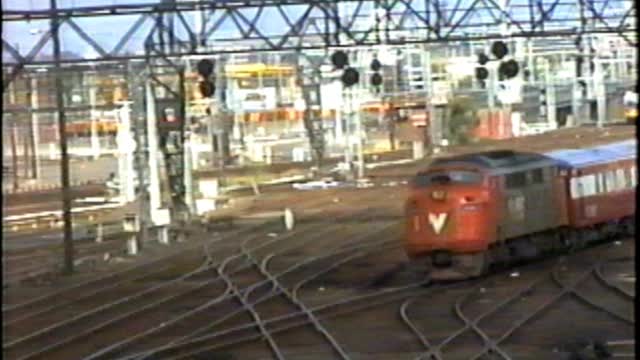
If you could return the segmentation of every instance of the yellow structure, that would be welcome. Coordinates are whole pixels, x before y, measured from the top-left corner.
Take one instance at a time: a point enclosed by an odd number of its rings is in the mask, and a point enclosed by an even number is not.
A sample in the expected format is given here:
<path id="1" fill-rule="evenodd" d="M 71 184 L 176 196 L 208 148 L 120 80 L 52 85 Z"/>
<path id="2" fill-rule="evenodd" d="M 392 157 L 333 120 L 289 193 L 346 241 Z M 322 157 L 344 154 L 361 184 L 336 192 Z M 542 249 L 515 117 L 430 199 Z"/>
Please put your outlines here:
<path id="1" fill-rule="evenodd" d="M 256 63 L 252 64 L 234 64 L 225 66 L 225 74 L 227 78 L 234 79 L 259 78 L 276 78 L 281 77 L 285 78 L 289 77 L 294 78 L 296 74 L 296 70 L 293 66 L 283 65 L 268 65 L 261 63 Z"/>

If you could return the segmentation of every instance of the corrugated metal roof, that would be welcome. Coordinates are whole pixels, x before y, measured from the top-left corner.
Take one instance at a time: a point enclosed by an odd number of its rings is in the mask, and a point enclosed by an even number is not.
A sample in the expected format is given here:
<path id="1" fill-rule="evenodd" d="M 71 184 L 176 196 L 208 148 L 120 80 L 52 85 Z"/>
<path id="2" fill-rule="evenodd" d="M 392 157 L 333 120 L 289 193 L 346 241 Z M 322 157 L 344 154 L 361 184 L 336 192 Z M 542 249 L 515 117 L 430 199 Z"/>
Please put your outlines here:
<path id="1" fill-rule="evenodd" d="M 569 167 L 578 168 L 595 165 L 603 163 L 636 158 L 637 154 L 636 140 L 628 140 L 579 150 L 575 149 L 556 150 L 545 154 L 545 155 L 556 160 Z"/>

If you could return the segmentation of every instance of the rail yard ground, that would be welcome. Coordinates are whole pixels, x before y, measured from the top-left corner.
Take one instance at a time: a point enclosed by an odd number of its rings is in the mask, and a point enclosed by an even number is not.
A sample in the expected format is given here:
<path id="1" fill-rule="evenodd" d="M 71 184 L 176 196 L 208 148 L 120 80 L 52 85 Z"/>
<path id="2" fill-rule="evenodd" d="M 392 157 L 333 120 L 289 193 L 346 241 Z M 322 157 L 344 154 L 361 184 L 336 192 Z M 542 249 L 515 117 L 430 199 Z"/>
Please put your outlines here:
<path id="1" fill-rule="evenodd" d="M 296 215 L 296 227 L 286 232 L 281 218 L 240 220 L 233 229 L 208 230 L 195 226 L 186 241 L 168 246 L 148 242 L 137 257 L 127 257 L 112 248 L 99 250 L 105 255 L 79 264 L 76 275 L 62 278 L 51 274 L 8 286 L 3 293 L 3 357 L 9 359 L 144 359 L 405 359 L 569 359 L 571 354 L 593 355 L 606 350 L 616 357 L 634 356 L 635 242 L 631 239 L 617 239 L 580 251 L 500 270 L 484 278 L 452 283 L 432 283 L 405 268 L 405 258 L 401 242 L 406 181 L 423 163 L 371 170 L 374 187 L 297 191 L 288 186 L 275 186 L 252 200 L 246 214 L 271 213 L 290 206 Z M 564 130 L 527 138 L 447 149 L 450 154 L 498 147 L 537 151 L 604 143 L 633 137 L 635 128 L 622 126 L 602 129 L 588 128 Z M 20 265 L 20 258 L 10 260 L 3 252 L 3 267 Z M 29 260 L 29 253 L 12 254 Z"/>

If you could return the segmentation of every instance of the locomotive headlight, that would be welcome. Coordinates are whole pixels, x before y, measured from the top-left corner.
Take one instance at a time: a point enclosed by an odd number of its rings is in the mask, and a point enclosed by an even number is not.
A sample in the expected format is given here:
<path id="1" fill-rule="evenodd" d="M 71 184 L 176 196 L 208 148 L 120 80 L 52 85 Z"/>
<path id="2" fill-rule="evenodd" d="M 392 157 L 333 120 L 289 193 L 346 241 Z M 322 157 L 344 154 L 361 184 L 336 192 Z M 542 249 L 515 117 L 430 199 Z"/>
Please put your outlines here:
<path id="1" fill-rule="evenodd" d="M 471 205 L 463 205 L 461 208 L 462 211 L 475 211 L 480 210 L 480 205 L 476 205 L 475 204 Z"/>
<path id="2" fill-rule="evenodd" d="M 446 198 L 446 192 L 442 190 L 434 190 L 431 195 L 434 200 L 445 200 Z"/>

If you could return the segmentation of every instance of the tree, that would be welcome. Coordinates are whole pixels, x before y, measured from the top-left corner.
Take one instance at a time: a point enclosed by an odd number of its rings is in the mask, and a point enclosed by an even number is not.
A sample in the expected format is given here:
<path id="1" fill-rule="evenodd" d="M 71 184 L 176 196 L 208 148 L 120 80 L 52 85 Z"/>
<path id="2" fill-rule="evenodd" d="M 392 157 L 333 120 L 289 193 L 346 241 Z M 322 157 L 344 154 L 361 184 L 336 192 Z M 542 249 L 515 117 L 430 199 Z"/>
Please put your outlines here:
<path id="1" fill-rule="evenodd" d="M 473 108 L 471 99 L 464 97 L 457 97 L 449 102 L 449 111 L 450 115 L 447 125 L 451 145 L 464 144 L 469 143 L 471 136 L 471 131 L 477 126 L 478 122 L 477 117 Z"/>

